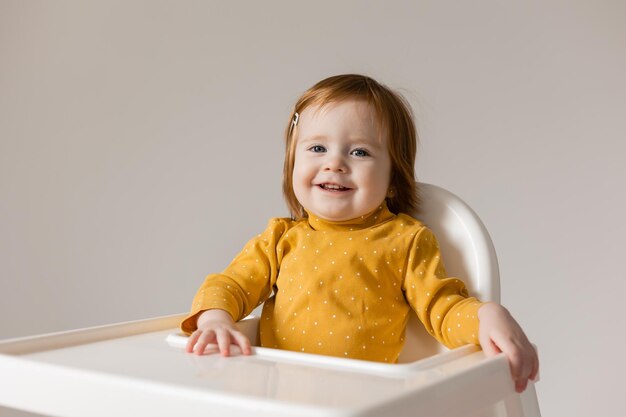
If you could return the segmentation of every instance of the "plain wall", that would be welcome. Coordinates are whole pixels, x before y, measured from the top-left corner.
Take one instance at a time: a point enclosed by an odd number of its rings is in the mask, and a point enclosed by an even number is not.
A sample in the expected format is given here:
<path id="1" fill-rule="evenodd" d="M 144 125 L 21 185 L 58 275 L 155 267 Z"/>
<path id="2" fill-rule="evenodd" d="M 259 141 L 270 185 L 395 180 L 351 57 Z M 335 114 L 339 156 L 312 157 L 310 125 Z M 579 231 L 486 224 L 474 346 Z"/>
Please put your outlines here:
<path id="1" fill-rule="evenodd" d="M 0 339 L 184 312 L 206 273 L 222 270 L 250 237 L 264 228 L 269 217 L 288 215 L 281 196 L 283 148 L 282 135 L 292 105 L 302 91 L 325 76 L 349 72 L 365 73 L 401 91 L 413 105 L 422 142 L 417 164 L 418 180 L 440 185 L 462 196 L 479 214 L 492 235 L 500 259 L 502 299 L 540 349 L 541 379 L 537 386 L 543 416 L 623 416 L 624 328 L 625 177 L 626 133 L 626 4 L 619 1 L 470 2 L 330 1 L 301 2 L 135 1 L 0 1 Z"/>

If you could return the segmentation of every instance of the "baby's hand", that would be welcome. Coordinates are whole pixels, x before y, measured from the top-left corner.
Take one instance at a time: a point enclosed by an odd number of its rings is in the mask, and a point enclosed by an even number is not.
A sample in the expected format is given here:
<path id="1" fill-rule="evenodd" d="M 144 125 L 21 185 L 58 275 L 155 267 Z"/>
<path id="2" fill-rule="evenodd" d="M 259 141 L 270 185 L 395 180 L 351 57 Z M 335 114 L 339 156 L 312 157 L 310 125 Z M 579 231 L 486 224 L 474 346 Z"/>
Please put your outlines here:
<path id="1" fill-rule="evenodd" d="M 201 355 L 205 352 L 207 345 L 211 343 L 217 344 L 219 350 L 223 356 L 229 356 L 231 343 L 238 345 L 244 355 L 249 355 L 251 352 L 250 341 L 244 334 L 239 331 L 229 313 L 223 310 L 217 309 L 211 309 L 203 312 L 197 319 L 197 330 L 190 335 L 186 347 L 186 352 Z"/>
<path id="2" fill-rule="evenodd" d="M 519 325 L 504 307 L 496 303 L 486 303 L 478 309 L 478 316 L 480 321 L 479 330 L 479 340 L 482 348 L 487 356 L 493 356 L 501 352 L 508 358 L 517 393 L 521 393 L 525 390 L 529 379 L 534 380 L 538 374 L 539 364 L 537 353 Z"/>

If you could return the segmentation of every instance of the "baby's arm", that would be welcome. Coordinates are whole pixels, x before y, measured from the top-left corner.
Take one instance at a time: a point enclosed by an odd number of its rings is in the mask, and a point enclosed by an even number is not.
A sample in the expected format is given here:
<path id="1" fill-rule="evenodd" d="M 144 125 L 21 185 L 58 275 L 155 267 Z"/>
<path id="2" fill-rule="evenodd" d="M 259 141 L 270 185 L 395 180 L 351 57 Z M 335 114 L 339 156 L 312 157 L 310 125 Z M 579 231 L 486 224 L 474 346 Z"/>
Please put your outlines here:
<path id="1" fill-rule="evenodd" d="M 482 348 L 487 356 L 493 356 L 501 352 L 507 357 L 515 384 L 517 392 L 523 392 L 526 388 L 528 381 L 536 378 L 539 367 L 539 362 L 537 353 L 519 325 L 504 307 L 496 303 L 489 302 L 482 305 L 478 310 L 479 326 L 479 340 Z"/>
<path id="2" fill-rule="evenodd" d="M 194 297 L 189 315 L 182 320 L 180 327 L 183 333 L 190 335 L 186 351 L 202 354 L 209 343 L 217 343 L 220 351 L 226 355 L 230 354 L 229 346 L 231 339 L 242 349 L 244 354 L 249 351 L 250 344 L 247 338 L 242 339 L 233 322 L 245 317 L 271 294 L 280 265 L 282 250 L 278 243 L 282 236 L 293 225 L 290 219 L 271 219 L 265 231 L 249 241 L 244 248 L 222 273 L 208 275 Z"/>
<path id="3" fill-rule="evenodd" d="M 228 312 L 220 309 L 212 309 L 205 311 L 198 316 L 197 323 L 197 328 L 190 336 L 186 348 L 186 352 L 201 355 L 205 352 L 205 349 L 209 343 L 216 343 L 222 356 L 229 356 L 231 343 L 238 345 L 244 355 L 249 355 L 251 351 L 249 339 L 242 333 L 237 328 L 234 321 Z"/>
<path id="4" fill-rule="evenodd" d="M 526 387 L 528 380 L 536 377 L 539 365 L 537 353 L 518 324 L 504 307 L 495 303 L 482 304 L 474 298 L 468 298 L 467 290 L 461 280 L 447 277 L 441 258 L 439 247 L 435 237 L 430 230 L 424 227 L 416 237 L 407 268 L 407 280 L 404 287 L 407 298 L 429 332 L 447 347 L 452 348 L 468 343 L 480 343 L 486 355 L 490 357 L 502 351 L 508 359 L 517 391 L 522 392 Z"/>

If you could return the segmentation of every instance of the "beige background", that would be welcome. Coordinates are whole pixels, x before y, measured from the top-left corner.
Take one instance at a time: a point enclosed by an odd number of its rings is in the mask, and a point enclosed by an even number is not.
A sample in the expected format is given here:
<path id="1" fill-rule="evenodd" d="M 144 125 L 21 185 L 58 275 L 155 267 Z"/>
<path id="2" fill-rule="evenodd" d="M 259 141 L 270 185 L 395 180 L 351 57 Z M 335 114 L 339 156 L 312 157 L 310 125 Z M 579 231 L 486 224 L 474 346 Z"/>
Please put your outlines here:
<path id="1" fill-rule="evenodd" d="M 186 310 L 205 273 L 222 269 L 251 235 L 263 229 L 269 217 L 286 215 L 280 192 L 283 129 L 291 106 L 302 91 L 321 78 L 338 73 L 364 72 L 403 92 L 415 108 L 422 141 L 417 168 L 420 180 L 445 186 L 463 197 L 481 216 L 494 238 L 501 266 L 502 299 L 540 349 L 543 379 L 537 387 L 544 416 L 623 416 L 624 332 L 624 239 L 626 116 L 626 6 L 622 1 L 520 2 L 370 2 L 66 1 L 0 1 L 0 339 L 175 313 Z M 0 408 L 0 415 L 16 415 Z"/>

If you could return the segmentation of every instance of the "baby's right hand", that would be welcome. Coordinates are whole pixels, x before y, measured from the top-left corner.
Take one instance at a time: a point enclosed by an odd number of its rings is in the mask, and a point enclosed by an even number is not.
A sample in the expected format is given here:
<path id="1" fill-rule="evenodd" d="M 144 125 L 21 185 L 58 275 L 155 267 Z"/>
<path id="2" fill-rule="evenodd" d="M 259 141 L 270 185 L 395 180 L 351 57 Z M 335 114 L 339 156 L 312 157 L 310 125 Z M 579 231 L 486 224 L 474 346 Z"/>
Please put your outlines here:
<path id="1" fill-rule="evenodd" d="M 250 340 L 244 334 L 239 331 L 229 313 L 223 310 L 217 309 L 211 309 L 203 312 L 197 319 L 197 330 L 190 335 L 186 347 L 186 352 L 200 355 L 204 354 L 207 345 L 211 343 L 216 344 L 222 356 L 229 356 L 231 343 L 237 345 L 245 356 L 251 354 Z"/>

